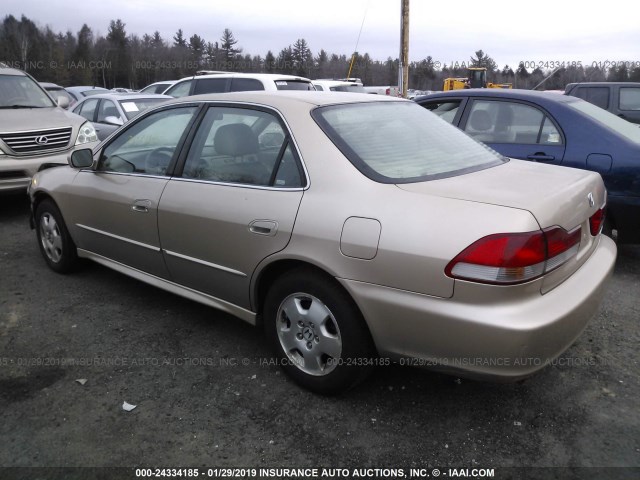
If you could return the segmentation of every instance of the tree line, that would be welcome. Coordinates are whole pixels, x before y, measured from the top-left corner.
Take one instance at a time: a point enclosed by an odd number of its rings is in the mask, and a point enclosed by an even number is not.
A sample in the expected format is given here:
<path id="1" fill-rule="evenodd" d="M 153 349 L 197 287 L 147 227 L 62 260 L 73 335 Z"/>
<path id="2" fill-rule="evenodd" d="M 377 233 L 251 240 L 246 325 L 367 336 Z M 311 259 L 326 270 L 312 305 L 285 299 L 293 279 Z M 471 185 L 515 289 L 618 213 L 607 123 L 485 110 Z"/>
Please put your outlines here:
<path id="1" fill-rule="evenodd" d="M 138 89 L 156 81 L 176 79 L 195 74 L 199 70 L 292 74 L 313 78 L 360 78 L 365 85 L 398 85 L 398 59 L 389 58 L 385 61 L 373 60 L 369 54 L 356 52 L 352 55 L 330 53 L 321 48 L 315 55 L 303 37 L 276 53 L 269 51 L 263 56 L 244 52 L 230 29 L 224 29 L 219 40 L 211 42 L 196 34 L 187 37 L 180 28 L 170 40 L 163 39 L 158 31 L 140 36 L 126 33 L 126 25 L 121 19 L 111 20 L 106 35 L 96 35 L 86 23 L 78 32 L 54 33 L 49 26 L 41 27 L 24 15 L 19 20 L 8 14 L 0 25 L 0 62 L 26 71 L 39 81 L 53 82 L 64 86 L 89 84 L 107 88 L 120 87 Z M 511 83 L 517 88 L 533 88 L 549 76 L 542 89 L 563 89 L 567 83 L 582 81 L 640 81 L 640 66 L 614 65 L 564 65 L 557 69 L 529 68 L 523 63 L 513 68 L 507 65 L 500 69 L 495 60 L 479 49 L 467 62 L 441 65 L 430 56 L 418 61 L 411 62 L 409 70 L 409 88 L 424 90 L 441 90 L 444 78 L 466 76 L 468 67 L 486 67 L 488 80 L 495 83 Z"/>

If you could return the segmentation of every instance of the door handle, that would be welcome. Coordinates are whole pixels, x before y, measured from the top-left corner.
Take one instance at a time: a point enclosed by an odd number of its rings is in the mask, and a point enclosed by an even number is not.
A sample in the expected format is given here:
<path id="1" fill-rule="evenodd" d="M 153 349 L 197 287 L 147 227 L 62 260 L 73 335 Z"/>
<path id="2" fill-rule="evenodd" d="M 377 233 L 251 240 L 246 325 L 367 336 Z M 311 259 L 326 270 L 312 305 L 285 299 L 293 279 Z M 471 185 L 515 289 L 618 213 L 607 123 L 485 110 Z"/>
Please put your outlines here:
<path id="1" fill-rule="evenodd" d="M 526 159 L 532 160 L 538 162 L 549 162 L 555 160 L 555 157 L 552 155 L 547 155 L 543 152 L 539 152 L 532 155 L 528 155 Z"/>
<path id="2" fill-rule="evenodd" d="M 268 220 L 255 220 L 249 224 L 249 231 L 255 234 L 269 236 L 276 236 L 278 226 L 277 222 Z"/>
<path id="3" fill-rule="evenodd" d="M 131 207 L 132 211 L 142 213 L 148 213 L 151 205 L 151 200 L 141 199 L 139 200 L 135 200 L 132 206 Z"/>

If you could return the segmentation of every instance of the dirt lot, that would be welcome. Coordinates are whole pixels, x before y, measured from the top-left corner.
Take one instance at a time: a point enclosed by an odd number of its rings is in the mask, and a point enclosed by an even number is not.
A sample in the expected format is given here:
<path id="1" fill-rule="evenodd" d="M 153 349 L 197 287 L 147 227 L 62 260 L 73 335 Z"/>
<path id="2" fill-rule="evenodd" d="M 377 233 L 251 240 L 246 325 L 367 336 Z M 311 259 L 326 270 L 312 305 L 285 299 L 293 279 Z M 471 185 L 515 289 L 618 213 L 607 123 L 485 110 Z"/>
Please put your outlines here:
<path id="1" fill-rule="evenodd" d="M 602 307 L 578 341 L 556 363 L 523 383 L 505 385 L 462 380 L 417 369 L 395 366 L 379 368 L 368 382 L 339 398 L 325 398 L 301 390 L 280 372 L 263 344 L 261 332 L 225 314 L 172 295 L 90 263 L 72 277 L 55 274 L 46 267 L 27 222 L 28 204 L 22 196 L 0 199 L 0 467 L 145 467 L 348 468 L 370 468 L 362 473 L 379 476 L 373 468 L 401 469 L 407 478 L 411 468 L 425 468 L 425 476 L 438 466 L 443 477 L 456 476 L 454 469 L 495 468 L 495 478 L 579 478 L 640 478 L 639 352 L 640 290 L 640 247 L 621 247 L 614 276 Z M 0 468 L 0 478 L 50 478 L 56 471 Z M 81 473 L 80 478 L 113 478 L 106 469 Z M 530 467 L 637 467 L 596 469 L 568 468 L 535 469 Z M 121 408 L 125 401 L 137 407 L 128 413 Z"/>

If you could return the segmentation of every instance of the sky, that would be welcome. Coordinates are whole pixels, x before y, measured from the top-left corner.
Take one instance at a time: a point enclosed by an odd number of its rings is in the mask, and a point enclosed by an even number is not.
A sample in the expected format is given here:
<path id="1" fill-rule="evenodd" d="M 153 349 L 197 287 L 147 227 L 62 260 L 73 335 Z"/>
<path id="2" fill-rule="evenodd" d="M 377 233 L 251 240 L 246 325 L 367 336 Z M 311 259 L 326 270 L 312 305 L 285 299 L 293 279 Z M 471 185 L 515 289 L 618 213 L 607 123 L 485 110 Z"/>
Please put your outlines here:
<path id="1" fill-rule="evenodd" d="M 270 50 L 277 56 L 278 52 L 303 37 L 315 55 L 321 48 L 331 53 L 350 55 L 356 48 L 361 54 L 368 53 L 375 60 L 385 61 L 388 57 L 399 58 L 401 0 L 115 0 L 80 3 L 74 0 L 2 0 L 1 16 L 11 14 L 19 18 L 23 14 L 40 26 L 48 25 L 55 32 L 70 30 L 76 34 L 84 22 L 97 34 L 106 35 L 110 20 L 119 18 L 125 23 L 127 34 L 151 34 L 158 29 L 165 41 L 171 41 L 177 30 L 182 29 L 186 38 L 196 33 L 209 42 L 219 41 L 224 29 L 230 28 L 244 53 L 264 56 Z M 501 2 L 410 0 L 410 61 L 419 61 L 430 55 L 438 66 L 456 64 L 464 67 L 477 50 L 481 49 L 495 60 L 500 68 L 509 65 L 515 70 L 521 61 L 531 70 L 537 65 L 545 70 L 558 64 L 580 62 L 584 66 L 631 61 L 633 66 L 640 66 L 640 31 L 635 14 L 621 15 L 624 8 L 595 8 L 591 2 L 567 2 L 544 0 L 532 2 Z M 618 6 L 628 3 L 628 11 L 636 10 L 636 2 L 621 1 Z"/>

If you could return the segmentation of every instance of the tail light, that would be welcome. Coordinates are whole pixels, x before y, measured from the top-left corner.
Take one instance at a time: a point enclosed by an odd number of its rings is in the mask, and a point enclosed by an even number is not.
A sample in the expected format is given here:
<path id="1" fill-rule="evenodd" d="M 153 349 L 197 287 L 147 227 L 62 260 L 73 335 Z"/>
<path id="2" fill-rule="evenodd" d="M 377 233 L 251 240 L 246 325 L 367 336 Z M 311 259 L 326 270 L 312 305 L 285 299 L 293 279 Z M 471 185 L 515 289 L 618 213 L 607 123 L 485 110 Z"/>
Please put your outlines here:
<path id="1" fill-rule="evenodd" d="M 569 232 L 560 227 L 556 226 L 544 230 L 522 233 L 504 233 L 487 236 L 475 242 L 460 253 L 447 265 L 445 272 L 449 277 L 493 284 L 515 284 L 530 281 L 558 268 L 578 252 L 581 235 L 580 226 Z"/>
<path id="2" fill-rule="evenodd" d="M 590 226 L 590 232 L 592 236 L 597 236 L 602 230 L 605 218 L 605 207 L 602 207 L 591 216 L 589 220 Z"/>

